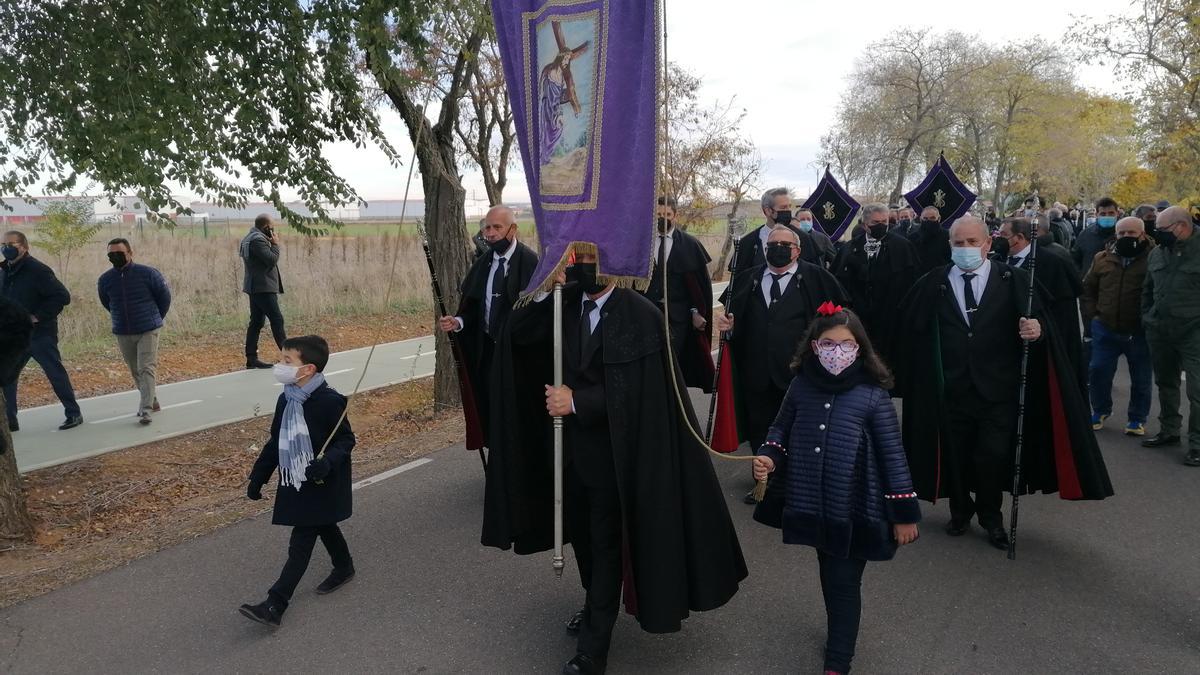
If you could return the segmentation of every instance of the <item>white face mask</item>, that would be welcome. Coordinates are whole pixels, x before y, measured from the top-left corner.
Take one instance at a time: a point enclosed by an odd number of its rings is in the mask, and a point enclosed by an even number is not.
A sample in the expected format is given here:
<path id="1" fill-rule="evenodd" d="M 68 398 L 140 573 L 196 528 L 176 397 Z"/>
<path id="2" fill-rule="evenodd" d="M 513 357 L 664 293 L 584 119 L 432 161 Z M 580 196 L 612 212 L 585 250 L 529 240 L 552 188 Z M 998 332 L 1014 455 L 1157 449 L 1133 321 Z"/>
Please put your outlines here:
<path id="1" fill-rule="evenodd" d="M 278 363 L 273 366 L 273 374 L 278 383 L 286 385 L 295 384 L 298 378 L 298 371 L 299 367 L 286 365 L 287 364 Z"/>

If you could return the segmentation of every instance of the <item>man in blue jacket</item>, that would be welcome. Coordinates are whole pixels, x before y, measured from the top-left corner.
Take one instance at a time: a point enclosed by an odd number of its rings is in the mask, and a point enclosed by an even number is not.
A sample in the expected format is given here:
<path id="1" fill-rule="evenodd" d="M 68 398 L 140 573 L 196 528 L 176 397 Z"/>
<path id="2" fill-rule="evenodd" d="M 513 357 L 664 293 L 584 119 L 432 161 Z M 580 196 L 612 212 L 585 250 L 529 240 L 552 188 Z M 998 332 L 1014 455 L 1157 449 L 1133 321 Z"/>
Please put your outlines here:
<path id="1" fill-rule="evenodd" d="M 162 274 L 155 268 L 134 263 L 130 242 L 123 238 L 115 238 L 108 243 L 108 258 L 113 267 L 98 278 L 97 287 L 100 303 L 110 312 L 113 332 L 124 360 L 129 368 L 141 397 L 136 417 L 142 426 L 151 423 L 151 413 L 159 410 L 155 389 L 159 334 L 171 303 L 170 290 Z"/>
<path id="2" fill-rule="evenodd" d="M 19 374 L 31 358 L 39 364 L 45 373 L 55 393 L 64 406 L 66 419 L 59 429 L 65 430 L 77 427 L 84 421 L 67 372 L 63 366 L 58 346 L 57 317 L 70 301 L 70 294 L 50 268 L 30 255 L 27 237 L 20 231 L 9 231 L 4 234 L 3 245 L 0 249 L 4 261 L 0 262 L 0 294 L 28 311 L 34 326 L 29 348 L 15 369 L 11 381 L 3 385 L 10 431 L 18 431 L 17 414 L 17 393 Z"/>

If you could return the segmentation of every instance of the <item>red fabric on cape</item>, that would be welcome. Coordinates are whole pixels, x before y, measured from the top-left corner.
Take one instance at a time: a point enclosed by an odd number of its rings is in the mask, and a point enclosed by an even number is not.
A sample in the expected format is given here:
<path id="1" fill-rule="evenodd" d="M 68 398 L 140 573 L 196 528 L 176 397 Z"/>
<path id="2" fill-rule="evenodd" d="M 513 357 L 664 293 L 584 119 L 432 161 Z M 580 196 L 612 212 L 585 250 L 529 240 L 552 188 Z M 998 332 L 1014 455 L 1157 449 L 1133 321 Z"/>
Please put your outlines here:
<path id="1" fill-rule="evenodd" d="M 1055 365 L 1052 359 L 1048 359 L 1050 404 L 1053 434 L 1054 454 L 1059 492 L 1059 498 L 1066 500 L 1080 500 L 1083 495 L 1073 453 Z"/>
<path id="2" fill-rule="evenodd" d="M 723 453 L 731 453 L 737 450 L 740 443 L 738 429 L 734 390 L 733 361 L 731 356 L 729 343 L 722 341 L 718 361 L 720 368 L 718 376 L 715 422 L 710 446 L 713 450 Z"/>

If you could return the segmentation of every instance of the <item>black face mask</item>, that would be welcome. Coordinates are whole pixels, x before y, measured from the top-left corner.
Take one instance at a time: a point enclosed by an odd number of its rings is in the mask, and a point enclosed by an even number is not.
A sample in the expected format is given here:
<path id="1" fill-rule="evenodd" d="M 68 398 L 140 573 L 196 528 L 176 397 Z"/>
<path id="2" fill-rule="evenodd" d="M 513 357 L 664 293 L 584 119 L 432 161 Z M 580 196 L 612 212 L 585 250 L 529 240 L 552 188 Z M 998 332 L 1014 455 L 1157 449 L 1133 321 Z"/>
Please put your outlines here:
<path id="1" fill-rule="evenodd" d="M 503 255 L 508 250 L 512 244 L 512 241 L 506 237 L 504 237 L 496 241 L 488 243 L 490 249 L 495 253 L 499 255 Z"/>
<path id="2" fill-rule="evenodd" d="M 1145 231 L 1148 235 L 1152 235 L 1156 230 L 1156 220 L 1152 219 L 1147 220 L 1143 220 L 1144 224 Z"/>
<path id="3" fill-rule="evenodd" d="M 109 252 L 107 255 L 108 259 L 114 268 L 119 268 L 124 267 L 127 263 L 127 258 L 125 252 Z"/>
<path id="4" fill-rule="evenodd" d="M 908 228 L 913 222 L 909 219 L 905 218 L 898 221 L 898 225 L 903 228 Z"/>
<path id="5" fill-rule="evenodd" d="M 1154 237 L 1158 245 L 1170 248 L 1176 243 L 1177 239 L 1173 232 L 1161 230 L 1155 230 Z"/>
<path id="6" fill-rule="evenodd" d="M 792 214 L 791 210 L 783 210 L 781 211 L 776 211 L 774 221 L 776 224 L 785 226 L 790 224 L 792 219 Z"/>
<path id="7" fill-rule="evenodd" d="M 1148 242 L 1132 237 L 1119 237 L 1114 244 L 1114 251 L 1120 256 L 1126 258 L 1134 258 L 1139 256 L 1148 246 Z"/>
<path id="8" fill-rule="evenodd" d="M 941 221 L 927 218 L 921 219 L 921 224 L 926 227 L 935 226 L 939 226 Z"/>
<path id="9" fill-rule="evenodd" d="M 882 224 L 871 224 L 867 227 L 871 237 L 875 239 L 881 239 L 887 232 L 889 226 L 886 223 Z"/>
<path id="10" fill-rule="evenodd" d="M 672 225 L 672 221 L 668 220 L 669 219 L 662 217 L 657 218 L 657 228 L 660 233 L 665 233 Z"/>
<path id="11" fill-rule="evenodd" d="M 768 263 L 771 267 L 778 268 L 782 268 L 790 266 L 792 262 L 792 248 L 787 243 L 781 242 L 772 242 L 768 243 L 765 256 Z"/>
<path id="12" fill-rule="evenodd" d="M 1004 261 L 1008 258 L 1010 250 L 1010 243 L 1006 238 L 1000 237 L 994 237 L 992 240 L 991 251 L 994 258 Z"/>
<path id="13" fill-rule="evenodd" d="M 605 289 L 607 285 L 597 282 L 597 268 L 596 263 L 583 263 L 577 262 L 566 268 L 565 275 L 568 283 L 576 284 L 585 294 L 594 295 L 599 293 Z"/>

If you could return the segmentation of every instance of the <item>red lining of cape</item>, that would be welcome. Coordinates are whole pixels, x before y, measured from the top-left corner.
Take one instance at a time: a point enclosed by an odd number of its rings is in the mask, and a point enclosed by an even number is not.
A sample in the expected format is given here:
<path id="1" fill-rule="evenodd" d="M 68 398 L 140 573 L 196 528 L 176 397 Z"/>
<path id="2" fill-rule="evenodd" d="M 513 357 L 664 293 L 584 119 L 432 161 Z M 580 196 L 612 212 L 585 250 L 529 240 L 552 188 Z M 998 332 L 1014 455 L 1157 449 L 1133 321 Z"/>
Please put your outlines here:
<path id="1" fill-rule="evenodd" d="M 1048 358 L 1050 407 L 1052 426 L 1054 455 L 1059 493 L 1060 499 L 1075 500 L 1083 498 L 1080 481 L 1074 459 L 1071 442 L 1055 366 L 1052 359 Z"/>

